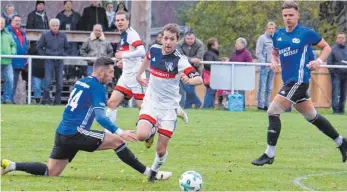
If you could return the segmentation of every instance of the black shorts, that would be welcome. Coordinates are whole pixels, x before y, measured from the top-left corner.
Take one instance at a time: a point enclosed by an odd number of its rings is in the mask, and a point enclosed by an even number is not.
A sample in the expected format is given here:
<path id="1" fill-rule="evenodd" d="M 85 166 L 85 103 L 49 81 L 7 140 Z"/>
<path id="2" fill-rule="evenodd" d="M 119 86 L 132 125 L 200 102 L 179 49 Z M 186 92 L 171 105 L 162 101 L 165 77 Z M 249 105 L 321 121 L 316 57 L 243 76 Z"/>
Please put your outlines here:
<path id="1" fill-rule="evenodd" d="M 101 144 L 104 138 L 105 134 L 105 132 L 93 130 L 89 130 L 78 128 L 78 132 L 76 134 L 70 135 L 63 135 L 59 133 L 56 133 L 55 138 L 54 146 L 50 156 L 50 158 L 55 159 L 63 160 L 64 159 L 68 159 L 70 163 L 79 150 L 90 152 L 92 152 L 96 150 Z"/>
<path id="2" fill-rule="evenodd" d="M 303 83 L 299 84 L 295 83 L 285 83 L 279 92 L 278 95 L 280 95 L 284 97 L 295 104 L 298 103 L 300 103 L 310 99 L 310 96 L 308 92 L 309 87 L 309 83 Z"/>

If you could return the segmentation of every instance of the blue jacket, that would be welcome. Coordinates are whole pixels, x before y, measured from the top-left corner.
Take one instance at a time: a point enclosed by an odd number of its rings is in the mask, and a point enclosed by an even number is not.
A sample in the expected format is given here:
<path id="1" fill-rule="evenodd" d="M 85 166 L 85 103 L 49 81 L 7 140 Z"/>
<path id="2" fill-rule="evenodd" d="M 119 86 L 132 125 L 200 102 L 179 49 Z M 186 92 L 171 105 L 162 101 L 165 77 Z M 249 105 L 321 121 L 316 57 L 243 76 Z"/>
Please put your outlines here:
<path id="1" fill-rule="evenodd" d="M 25 32 L 22 31 L 22 34 L 24 38 L 24 43 L 23 47 L 20 43 L 19 39 L 16 35 L 12 26 L 8 26 L 7 29 L 11 34 L 16 44 L 17 55 L 26 55 L 28 47 L 28 43 L 27 38 Z M 26 59 L 24 58 L 13 58 L 12 61 L 12 65 L 14 69 L 24 69 L 25 63 L 26 63 Z"/>
<path id="2" fill-rule="evenodd" d="M 65 34 L 65 33 L 60 32 L 57 34 L 53 34 L 51 30 L 47 32 L 44 32 L 38 42 L 36 47 L 38 52 L 40 55 L 49 56 L 67 56 L 68 46 L 67 38 Z"/>

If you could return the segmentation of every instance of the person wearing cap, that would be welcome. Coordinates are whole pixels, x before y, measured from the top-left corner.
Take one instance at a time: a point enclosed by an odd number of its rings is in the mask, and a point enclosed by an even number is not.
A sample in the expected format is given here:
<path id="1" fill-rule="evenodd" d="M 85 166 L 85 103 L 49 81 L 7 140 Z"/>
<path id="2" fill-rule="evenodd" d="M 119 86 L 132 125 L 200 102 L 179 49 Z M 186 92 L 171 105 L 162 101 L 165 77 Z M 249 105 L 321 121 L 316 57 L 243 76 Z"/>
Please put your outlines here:
<path id="1" fill-rule="evenodd" d="M 36 9 L 28 14 L 26 28 L 29 29 L 49 29 L 48 20 L 47 13 L 46 15 L 45 8 L 45 2 L 43 1 L 36 1 Z"/>

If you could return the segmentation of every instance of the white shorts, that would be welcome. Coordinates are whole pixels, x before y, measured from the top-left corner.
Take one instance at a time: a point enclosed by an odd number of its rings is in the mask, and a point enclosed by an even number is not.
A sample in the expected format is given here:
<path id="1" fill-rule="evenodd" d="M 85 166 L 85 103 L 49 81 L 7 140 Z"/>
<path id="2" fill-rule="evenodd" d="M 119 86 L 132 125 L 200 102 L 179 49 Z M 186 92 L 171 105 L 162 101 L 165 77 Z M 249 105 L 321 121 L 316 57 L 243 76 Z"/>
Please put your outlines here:
<path id="1" fill-rule="evenodd" d="M 145 120 L 152 124 L 153 126 L 157 126 L 158 128 L 158 133 L 166 136 L 170 138 L 171 138 L 172 135 L 176 128 L 177 118 L 177 109 L 160 109 L 153 107 L 155 106 L 148 102 L 144 101 L 141 107 L 141 109 L 139 115 L 139 120 Z"/>
<path id="2" fill-rule="evenodd" d="M 116 87 L 115 85 L 115 89 L 123 94 L 124 94 L 125 99 L 130 100 L 133 96 L 135 100 L 143 100 L 145 93 L 145 87 L 141 86 L 136 79 L 136 76 L 124 76 L 122 75 L 118 81 Z"/>

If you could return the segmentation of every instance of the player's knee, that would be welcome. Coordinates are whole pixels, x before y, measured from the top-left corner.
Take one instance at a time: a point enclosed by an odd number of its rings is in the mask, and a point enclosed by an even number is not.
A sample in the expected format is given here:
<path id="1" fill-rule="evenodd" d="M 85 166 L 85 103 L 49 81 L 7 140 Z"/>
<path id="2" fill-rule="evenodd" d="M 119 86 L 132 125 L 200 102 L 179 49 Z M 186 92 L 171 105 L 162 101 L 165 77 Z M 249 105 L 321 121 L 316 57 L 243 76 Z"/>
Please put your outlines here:
<path id="1" fill-rule="evenodd" d="M 312 122 L 317 116 L 317 112 L 314 108 L 314 110 L 311 110 L 307 112 L 301 113 L 307 121 Z"/>
<path id="2" fill-rule="evenodd" d="M 108 107 L 114 110 L 115 109 L 119 106 L 120 102 L 120 101 L 113 99 L 109 99 L 107 103 Z"/>
<path id="3" fill-rule="evenodd" d="M 273 101 L 270 105 L 270 106 L 267 111 L 268 116 L 281 116 L 279 115 L 285 111 L 282 105 L 279 103 L 275 101 Z"/>

